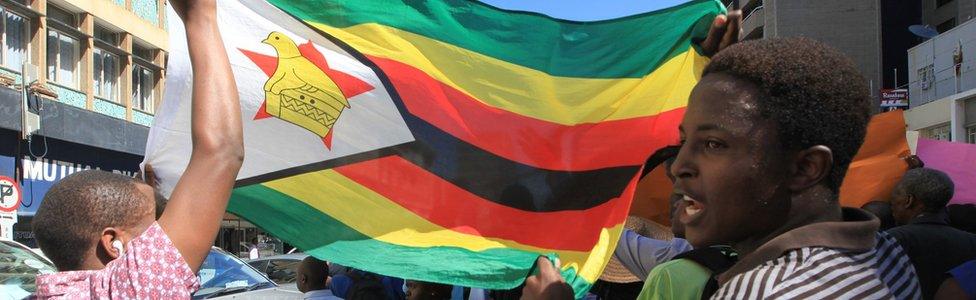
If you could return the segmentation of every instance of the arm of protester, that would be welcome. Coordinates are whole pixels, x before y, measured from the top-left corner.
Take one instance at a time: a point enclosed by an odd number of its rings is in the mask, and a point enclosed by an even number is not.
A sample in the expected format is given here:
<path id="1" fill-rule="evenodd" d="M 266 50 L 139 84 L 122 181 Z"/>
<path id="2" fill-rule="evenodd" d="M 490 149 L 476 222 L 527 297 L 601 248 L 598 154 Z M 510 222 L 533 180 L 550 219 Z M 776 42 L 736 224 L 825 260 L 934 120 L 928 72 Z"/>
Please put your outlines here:
<path id="1" fill-rule="evenodd" d="M 742 12 L 739 10 L 734 10 L 725 15 L 718 15 L 713 21 L 706 38 L 699 44 L 705 56 L 710 57 L 739 41 L 741 33 Z"/>
<path id="2" fill-rule="evenodd" d="M 565 281 L 559 271 L 560 263 L 557 258 L 555 264 L 551 263 L 546 257 L 540 256 L 535 263 L 538 270 L 538 274 L 530 276 L 526 279 L 521 299 L 526 300 L 570 300 L 574 299 L 574 293 L 571 287 Z"/>
<path id="3" fill-rule="evenodd" d="M 243 160 L 243 133 L 237 89 L 217 24 L 215 0 L 171 1 L 173 7 L 184 21 L 193 75 L 191 130 L 193 146 L 188 166 L 177 183 L 159 223 L 192 270 L 196 272 L 206 256 L 214 240 L 227 205 L 230 193 Z"/>
<path id="4" fill-rule="evenodd" d="M 682 253 L 692 250 L 693 247 L 684 239 L 676 238 L 669 241 L 655 239 L 642 236 L 630 230 L 625 230 L 621 236 L 617 246 L 614 252 L 614 257 L 633 274 L 642 280 L 646 280 L 649 273 L 659 264 L 669 261 L 676 256 Z"/>

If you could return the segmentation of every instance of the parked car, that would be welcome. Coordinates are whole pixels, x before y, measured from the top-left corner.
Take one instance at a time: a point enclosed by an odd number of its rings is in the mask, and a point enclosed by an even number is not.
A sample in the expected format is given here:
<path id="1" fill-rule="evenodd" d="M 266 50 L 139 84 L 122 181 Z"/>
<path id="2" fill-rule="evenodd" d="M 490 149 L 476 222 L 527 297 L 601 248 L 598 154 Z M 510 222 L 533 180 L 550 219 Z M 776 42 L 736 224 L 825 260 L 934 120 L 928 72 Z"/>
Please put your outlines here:
<path id="1" fill-rule="evenodd" d="M 302 260 L 308 256 L 308 254 L 300 253 L 287 254 L 265 257 L 249 260 L 246 262 L 251 266 L 267 275 L 272 280 L 276 283 L 282 285 L 295 283 L 296 278 L 297 269 Z"/>
<path id="2" fill-rule="evenodd" d="M 282 288 L 259 271 L 235 256 L 214 246 L 198 272 L 198 276 L 201 283 L 200 290 L 193 294 L 193 299 L 301 299 L 303 294 L 295 290 Z"/>
<path id="3" fill-rule="evenodd" d="M 35 279 L 38 274 L 47 274 L 56 272 L 54 265 L 46 258 L 31 251 L 31 249 L 15 241 L 4 240 L 0 240 L 0 299 L 22 299 L 31 295 L 36 291 Z"/>

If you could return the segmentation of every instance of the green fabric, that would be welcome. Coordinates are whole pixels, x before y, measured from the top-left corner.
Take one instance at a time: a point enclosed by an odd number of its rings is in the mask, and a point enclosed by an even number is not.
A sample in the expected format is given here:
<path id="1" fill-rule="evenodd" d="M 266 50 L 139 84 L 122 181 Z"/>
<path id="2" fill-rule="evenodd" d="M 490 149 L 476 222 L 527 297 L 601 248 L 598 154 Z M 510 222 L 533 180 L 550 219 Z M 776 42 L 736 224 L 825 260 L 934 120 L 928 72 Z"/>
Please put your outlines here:
<path id="1" fill-rule="evenodd" d="M 689 259 L 680 259 L 667 262 L 654 268 L 648 276 L 637 300 L 657 300 L 661 299 L 678 300 L 695 300 L 700 299 L 706 284 L 712 275 L 710 270 Z"/>
<path id="2" fill-rule="evenodd" d="M 493 249 L 477 252 L 455 247 L 435 247 L 425 248 L 404 246 L 383 242 L 363 234 L 310 206 L 285 194 L 259 184 L 235 188 L 227 210 L 245 219 L 286 242 L 318 258 L 380 274 L 401 278 L 492 289 L 509 289 L 520 286 L 540 254 L 507 248 Z M 575 269 L 565 269 L 562 273 L 579 297 L 583 297 L 592 284 L 577 275 Z M 396 260 L 377 261 L 375 257 L 395 257 Z M 327 232 L 327 234 L 308 234 L 309 229 L 315 232 Z"/>
<path id="3" fill-rule="evenodd" d="M 384 0 L 371 1 L 353 0 L 324 0 L 312 1 L 270 0 L 272 4 L 300 19 L 340 28 L 369 23 L 375 23 L 403 30 L 556 76 L 598 78 L 644 77 L 670 58 L 687 51 L 694 38 L 704 38 L 714 17 L 726 10 L 718 0 L 694 0 L 669 8 L 628 17 L 594 22 L 578 22 L 555 19 L 540 14 L 502 10 L 477 1 L 463 0 L 438 0 L 416 1 Z"/>

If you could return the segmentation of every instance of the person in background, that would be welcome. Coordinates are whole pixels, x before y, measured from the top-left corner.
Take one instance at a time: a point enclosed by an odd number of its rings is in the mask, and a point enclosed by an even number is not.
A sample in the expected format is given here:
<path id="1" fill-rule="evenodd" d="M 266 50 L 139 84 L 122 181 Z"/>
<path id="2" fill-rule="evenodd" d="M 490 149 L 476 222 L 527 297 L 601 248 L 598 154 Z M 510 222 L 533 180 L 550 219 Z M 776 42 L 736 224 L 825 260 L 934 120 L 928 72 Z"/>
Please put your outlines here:
<path id="1" fill-rule="evenodd" d="M 954 192 L 954 183 L 944 172 L 928 168 L 909 169 L 892 193 L 892 208 L 896 220 L 901 226 L 890 229 L 886 232 L 897 239 L 915 267 L 919 278 L 924 299 L 933 299 L 944 278 L 944 274 L 952 268 L 972 259 L 976 259 L 976 235 L 949 226 L 946 211 L 946 205 L 952 199 Z"/>
<path id="2" fill-rule="evenodd" d="M 861 208 L 866 211 L 870 212 L 880 220 L 880 225 L 879 230 L 884 231 L 892 228 L 896 225 L 895 222 L 890 202 L 884 201 L 880 201 L 876 200 L 864 204 Z"/>
<path id="3" fill-rule="evenodd" d="M 644 284 L 644 280 L 633 274 L 622 262 L 617 259 L 615 254 L 610 260 L 600 277 L 590 290 L 597 298 L 604 300 L 631 300 L 637 298 Z M 653 240 L 664 241 L 672 240 L 674 236 L 670 229 L 664 226 L 644 218 L 633 216 L 628 216 L 624 225 L 625 230 L 633 232 L 643 238 L 648 238 Z M 631 269 L 637 266 L 630 266 Z"/>
<path id="4" fill-rule="evenodd" d="M 249 259 L 255 259 L 260 258 L 260 252 L 259 241 L 257 237 L 255 237 L 250 240 L 250 244 L 248 246 L 249 251 L 248 254 Z"/>
<path id="5" fill-rule="evenodd" d="M 188 299 L 199 287 L 197 272 L 210 250 L 218 230 L 244 156 L 242 127 L 238 93 L 230 66 L 217 25 L 215 0 L 170 1 L 185 26 L 193 76 L 191 136 L 193 141 L 191 157 L 163 212 L 156 221 L 156 197 L 153 187 L 125 176 L 97 170 L 90 170 L 73 173 L 55 184 L 45 196 L 33 221 L 33 231 L 43 253 L 52 260 L 60 272 L 36 276 L 37 298 L 46 299 Z"/>
<path id="6" fill-rule="evenodd" d="M 948 277 L 944 280 L 933 298 L 939 300 L 969 300 L 976 299 L 976 260 L 972 260 L 952 269 L 947 273 Z"/>
<path id="7" fill-rule="evenodd" d="M 395 278 L 355 269 L 349 268 L 345 274 L 337 275 L 331 279 L 330 288 L 336 296 L 345 299 L 373 299 L 373 297 L 382 297 L 382 299 L 397 300 L 405 299 L 405 293 L 403 289 L 404 283 L 404 279 Z"/>
<path id="8" fill-rule="evenodd" d="M 412 280 L 407 280 L 406 283 L 407 290 L 406 291 L 406 300 L 448 300 L 452 298 L 453 286 L 448 285 Z"/>
<path id="9" fill-rule="evenodd" d="M 329 267 L 327 263 L 312 256 L 308 256 L 302 260 L 297 269 L 296 280 L 296 284 L 298 288 L 304 295 L 303 299 L 312 300 L 336 300 L 341 298 L 334 296 L 328 288 L 327 282 L 329 271 Z"/>

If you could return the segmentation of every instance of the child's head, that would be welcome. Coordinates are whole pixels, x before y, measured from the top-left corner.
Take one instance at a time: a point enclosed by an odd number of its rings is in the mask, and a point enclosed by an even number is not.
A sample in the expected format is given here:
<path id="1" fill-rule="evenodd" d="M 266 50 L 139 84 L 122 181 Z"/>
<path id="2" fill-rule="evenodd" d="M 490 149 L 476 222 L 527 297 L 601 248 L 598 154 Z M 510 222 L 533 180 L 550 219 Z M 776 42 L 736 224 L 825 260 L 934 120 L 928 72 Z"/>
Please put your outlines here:
<path id="1" fill-rule="evenodd" d="M 812 39 L 786 38 L 744 42 L 730 47 L 713 58 L 692 93 L 681 126 L 683 145 L 671 170 L 676 179 L 676 190 L 685 196 L 684 210 L 679 213 L 688 238 L 694 245 L 710 245 L 736 242 L 769 235 L 777 229 L 838 205 L 835 200 L 848 167 L 863 141 L 870 112 L 868 87 L 853 62 L 838 51 Z M 808 209 L 815 204 L 824 210 Z"/>
<path id="2" fill-rule="evenodd" d="M 69 175 L 53 186 L 46 194 L 32 222 L 33 230 L 39 246 L 44 253 L 61 271 L 93 269 L 98 269 L 121 254 L 112 244 L 116 240 L 124 244 L 147 229 L 155 219 L 157 208 L 156 194 L 150 186 L 126 176 L 98 170 L 86 170 Z"/>

